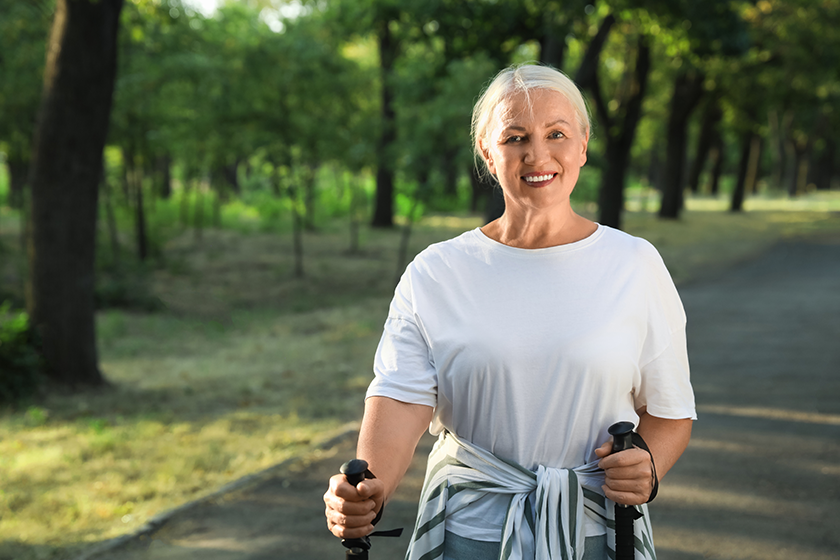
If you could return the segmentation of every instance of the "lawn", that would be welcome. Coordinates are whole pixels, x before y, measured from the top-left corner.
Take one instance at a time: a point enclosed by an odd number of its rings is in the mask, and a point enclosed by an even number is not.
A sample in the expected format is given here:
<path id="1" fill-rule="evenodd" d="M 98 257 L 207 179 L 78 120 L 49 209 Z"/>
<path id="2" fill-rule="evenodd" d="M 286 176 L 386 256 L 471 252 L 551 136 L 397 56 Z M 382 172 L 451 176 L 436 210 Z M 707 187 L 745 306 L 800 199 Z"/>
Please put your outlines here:
<path id="1" fill-rule="evenodd" d="M 291 235 L 206 229 L 199 240 L 190 230 L 169 239 L 163 249 L 164 258 L 142 276 L 146 291 L 161 304 L 156 312 L 110 309 L 98 313 L 97 323 L 101 368 L 111 387 L 78 395 L 50 394 L 15 411 L 5 411 L 0 418 L 0 559 L 47 559 L 138 528 L 152 516 L 210 492 L 235 479 L 270 466 L 318 444 L 360 418 L 364 391 L 372 376 L 371 362 L 394 284 L 399 231 L 363 231 L 361 253 L 349 254 L 346 227 L 339 221 L 305 237 L 306 277 L 294 276 Z M 757 254 L 779 240 L 803 235 L 840 236 L 840 192 L 789 202 L 773 199 L 749 201 L 746 213 L 735 215 L 720 211 L 718 200 L 692 199 L 682 220 L 662 222 L 646 212 L 628 212 L 625 229 L 656 244 L 679 284 L 724 272 L 726 267 Z M 479 217 L 428 216 L 414 230 L 410 253 L 481 224 Z M 12 263 L 19 233 L 16 216 L 0 208 L 0 258 Z M 15 283 L 20 267 L 0 266 L 4 284 Z"/>

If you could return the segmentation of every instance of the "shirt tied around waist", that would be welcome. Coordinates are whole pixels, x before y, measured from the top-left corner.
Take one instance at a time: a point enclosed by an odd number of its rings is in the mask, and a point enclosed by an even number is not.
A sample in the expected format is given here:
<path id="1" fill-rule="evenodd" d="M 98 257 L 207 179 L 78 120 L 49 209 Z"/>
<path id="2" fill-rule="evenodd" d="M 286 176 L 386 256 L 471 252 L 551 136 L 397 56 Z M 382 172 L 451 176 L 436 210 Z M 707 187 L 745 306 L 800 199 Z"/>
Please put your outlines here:
<path id="1" fill-rule="evenodd" d="M 500 458 L 448 432 L 443 432 L 430 455 L 415 528 L 405 560 L 432 560 L 442 558 L 447 517 L 477 501 L 488 493 L 510 494 L 510 500 L 500 538 L 500 560 L 523 560 L 531 558 L 538 560 L 581 560 L 584 550 L 584 515 L 600 520 L 606 526 L 608 547 L 615 551 L 614 504 L 597 491 L 604 482 L 604 474 L 595 461 L 570 469 L 539 466 L 535 472 Z M 651 528 L 645 515 L 635 523 L 636 560 L 655 560 Z M 643 515 L 647 513 L 647 506 L 636 507 Z"/>

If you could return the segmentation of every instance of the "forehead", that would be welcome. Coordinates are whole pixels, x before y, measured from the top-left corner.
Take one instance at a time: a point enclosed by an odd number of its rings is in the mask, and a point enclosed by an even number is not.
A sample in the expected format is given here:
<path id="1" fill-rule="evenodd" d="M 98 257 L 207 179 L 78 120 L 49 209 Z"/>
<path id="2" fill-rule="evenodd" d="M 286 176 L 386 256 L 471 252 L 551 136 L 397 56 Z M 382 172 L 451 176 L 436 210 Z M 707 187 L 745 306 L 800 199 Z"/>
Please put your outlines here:
<path id="1" fill-rule="evenodd" d="M 528 128 L 535 126 L 542 126 L 560 121 L 564 121 L 570 124 L 576 122 L 576 114 L 570 101 L 562 94 L 554 90 L 540 89 L 536 89 L 528 91 L 517 92 L 502 100 L 495 108 L 492 128 L 497 129 L 513 126 Z"/>

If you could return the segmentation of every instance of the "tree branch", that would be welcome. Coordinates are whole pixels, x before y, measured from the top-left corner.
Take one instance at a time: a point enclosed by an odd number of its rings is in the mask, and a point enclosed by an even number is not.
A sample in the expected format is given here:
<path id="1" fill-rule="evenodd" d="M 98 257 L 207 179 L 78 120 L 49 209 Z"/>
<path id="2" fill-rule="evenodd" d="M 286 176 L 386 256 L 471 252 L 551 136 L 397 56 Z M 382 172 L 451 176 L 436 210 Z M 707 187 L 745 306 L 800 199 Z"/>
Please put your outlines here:
<path id="1" fill-rule="evenodd" d="M 591 89 L 594 85 L 597 78 L 597 73 L 600 57 L 612 26 L 616 20 L 614 14 L 608 14 L 602 21 L 596 34 L 590 42 L 580 66 L 575 76 L 575 81 L 580 89 Z"/>

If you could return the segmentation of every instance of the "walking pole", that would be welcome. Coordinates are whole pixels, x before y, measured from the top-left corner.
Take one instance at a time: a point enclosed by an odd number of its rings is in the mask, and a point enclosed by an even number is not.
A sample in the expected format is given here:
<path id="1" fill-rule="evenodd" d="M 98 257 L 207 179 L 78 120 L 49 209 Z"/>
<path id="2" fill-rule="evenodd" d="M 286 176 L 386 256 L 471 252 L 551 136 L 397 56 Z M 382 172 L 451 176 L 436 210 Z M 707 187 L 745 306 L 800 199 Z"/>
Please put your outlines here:
<path id="1" fill-rule="evenodd" d="M 615 544 L 616 560 L 634 560 L 635 556 L 634 533 L 634 521 L 642 516 L 633 506 L 615 503 Z M 617 422 L 608 428 L 608 433 L 614 437 L 612 451 L 614 453 L 633 448 L 632 436 L 635 425 L 631 422 Z"/>
<path id="2" fill-rule="evenodd" d="M 370 537 L 374 536 L 399 537 L 402 533 L 402 528 L 393 530 L 387 531 L 378 531 L 364 537 L 352 539 L 342 539 L 341 543 L 346 549 L 346 559 L 359 560 L 369 560 L 368 552 L 371 546 Z M 353 459 L 341 465 L 340 472 L 346 476 L 348 482 L 355 487 L 360 482 L 366 478 L 376 478 L 368 469 L 368 463 L 360 459 Z M 381 517 L 384 510 L 384 503 L 373 523 L 375 525 Z"/>

